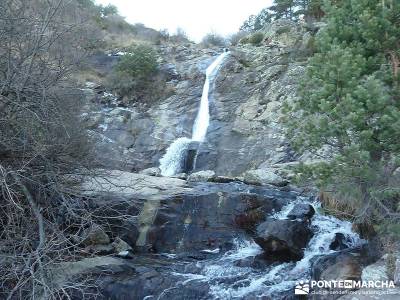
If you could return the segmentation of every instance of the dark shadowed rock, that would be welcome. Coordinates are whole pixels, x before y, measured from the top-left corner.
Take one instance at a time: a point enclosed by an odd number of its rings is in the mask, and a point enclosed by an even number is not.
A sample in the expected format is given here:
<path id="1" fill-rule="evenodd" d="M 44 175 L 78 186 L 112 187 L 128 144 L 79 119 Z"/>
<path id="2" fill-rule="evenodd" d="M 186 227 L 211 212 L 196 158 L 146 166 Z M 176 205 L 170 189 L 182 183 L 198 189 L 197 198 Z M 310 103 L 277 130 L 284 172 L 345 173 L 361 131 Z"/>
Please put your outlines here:
<path id="1" fill-rule="evenodd" d="M 342 233 L 336 233 L 334 239 L 331 244 L 330 247 L 331 250 L 336 250 L 334 251 L 341 250 L 348 248 L 347 243 L 346 245 L 347 240 L 346 236 Z"/>
<path id="2" fill-rule="evenodd" d="M 195 168 L 197 154 L 198 152 L 199 144 L 198 142 L 194 142 L 192 141 L 189 145 L 184 156 L 182 172 L 187 173 L 191 173 Z"/>
<path id="3" fill-rule="evenodd" d="M 240 190 L 246 186 L 234 183 L 223 184 L 207 183 L 196 183 L 196 194 L 188 194 L 161 201 L 156 215 L 147 235 L 146 243 L 157 253 L 164 252 L 188 253 L 195 250 L 212 249 L 230 249 L 232 239 L 243 234 L 247 231 L 254 231 L 257 225 L 264 220 L 266 215 L 282 208 L 292 195 L 284 192 L 279 192 L 279 196 L 263 194 L 259 191 L 248 192 Z"/>
<path id="4" fill-rule="evenodd" d="M 242 235 L 246 232 L 254 232 L 258 224 L 262 222 L 267 215 L 280 210 L 283 206 L 296 199 L 297 193 L 290 191 L 285 191 L 275 188 L 251 186 L 236 182 L 226 183 L 200 182 L 188 182 L 174 178 L 149 176 L 124 172 L 112 172 L 113 176 L 105 180 L 99 179 L 94 182 L 88 182 L 85 186 L 96 194 L 104 193 L 92 199 L 92 208 L 101 221 L 108 220 L 107 232 L 113 240 L 118 237 L 125 241 L 136 251 L 152 251 L 158 253 L 188 253 L 193 250 L 214 249 L 218 248 L 229 249 L 234 238 Z"/>
<path id="5" fill-rule="evenodd" d="M 83 238 L 82 244 L 86 246 L 93 245 L 106 245 L 110 243 L 110 239 L 102 227 L 97 224 L 94 223 L 87 229 L 82 233 Z"/>
<path id="6" fill-rule="evenodd" d="M 256 243 L 260 245 L 265 251 L 265 255 L 273 258 L 277 260 L 299 260 L 303 257 L 304 249 L 311 238 L 313 234 L 306 223 L 301 221 L 268 219 L 257 227 L 257 233 L 255 239 Z"/>
<path id="7" fill-rule="evenodd" d="M 132 300 L 155 299 L 207 299 L 209 288 L 207 282 L 189 282 L 183 286 L 177 283 L 182 279 L 171 274 L 172 268 L 171 264 L 168 260 L 134 257 L 130 260 L 111 257 L 102 257 L 88 258 L 77 262 L 65 263 L 59 266 L 51 272 L 52 284 L 57 287 L 68 284 L 73 280 L 88 283 L 85 288 L 73 290 L 70 295 L 72 300 L 78 300 L 86 298 L 87 294 L 92 294 L 97 296 L 93 298 L 104 300 Z M 96 282 L 96 288 L 88 284 L 90 282 Z"/>
<path id="8" fill-rule="evenodd" d="M 239 178 L 226 176 L 215 176 L 217 177 L 213 178 L 213 182 L 220 183 L 225 183 L 236 182 L 234 181 L 238 182 L 241 181 Z"/>
<path id="9" fill-rule="evenodd" d="M 312 279 L 317 280 L 324 280 L 328 281 L 335 280 L 352 280 L 357 281 L 361 280 L 362 266 L 360 257 L 358 253 L 346 252 L 340 252 L 318 258 L 312 263 L 312 267 L 311 271 Z M 315 299 L 336 299 L 340 297 L 339 295 L 334 295 L 331 297 L 323 296 L 320 298 L 312 298 Z M 336 287 L 335 291 L 339 291 L 340 289 Z"/>
<path id="10" fill-rule="evenodd" d="M 315 213 L 315 210 L 312 205 L 304 203 L 300 204 L 298 204 L 294 206 L 292 210 L 288 213 L 287 218 L 292 220 L 299 219 L 306 220 L 310 220 Z"/>
<path id="11" fill-rule="evenodd" d="M 312 278 L 316 280 L 361 280 L 362 268 L 377 260 L 377 257 L 372 253 L 371 253 L 367 246 L 364 246 L 356 249 L 349 249 L 316 258 L 312 261 L 311 274 Z"/>

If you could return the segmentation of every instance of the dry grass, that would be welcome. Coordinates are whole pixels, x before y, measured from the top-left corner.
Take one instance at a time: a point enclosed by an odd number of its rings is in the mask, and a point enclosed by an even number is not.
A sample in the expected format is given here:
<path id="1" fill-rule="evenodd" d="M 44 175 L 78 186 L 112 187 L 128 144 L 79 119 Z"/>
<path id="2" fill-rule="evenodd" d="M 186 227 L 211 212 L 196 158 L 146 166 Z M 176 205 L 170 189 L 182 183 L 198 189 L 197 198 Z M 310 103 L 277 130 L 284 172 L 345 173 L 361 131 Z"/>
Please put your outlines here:
<path id="1" fill-rule="evenodd" d="M 342 219 L 353 219 L 357 210 L 356 204 L 357 202 L 352 197 L 348 196 L 340 195 L 336 193 L 327 191 L 321 190 L 319 194 L 319 198 L 323 208 L 328 213 Z"/>

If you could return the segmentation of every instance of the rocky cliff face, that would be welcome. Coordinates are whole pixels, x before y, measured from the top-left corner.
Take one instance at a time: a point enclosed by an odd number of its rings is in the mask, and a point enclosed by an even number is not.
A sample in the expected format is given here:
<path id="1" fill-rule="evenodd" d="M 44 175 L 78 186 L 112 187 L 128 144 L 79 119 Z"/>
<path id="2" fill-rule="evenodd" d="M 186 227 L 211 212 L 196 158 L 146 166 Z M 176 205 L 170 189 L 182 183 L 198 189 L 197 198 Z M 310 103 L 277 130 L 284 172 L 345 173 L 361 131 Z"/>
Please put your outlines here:
<path id="1" fill-rule="evenodd" d="M 305 29 L 286 21 L 275 24 L 266 31 L 267 40 L 260 46 L 240 45 L 231 49 L 231 54 L 218 73 L 210 98 L 211 121 L 206 140 L 201 146 L 197 159 L 196 170 L 209 169 L 213 170 L 219 175 L 239 175 L 250 169 L 265 168 L 292 161 L 294 157 L 283 136 L 280 121 L 280 110 L 284 100 L 293 100 L 296 95 L 296 84 L 304 72 L 304 58 L 300 55 L 306 48 L 309 36 Z M 109 167 L 132 171 L 158 166 L 160 157 L 164 154 L 167 147 L 178 137 L 191 137 L 191 131 L 198 108 L 205 76 L 205 69 L 222 49 L 201 49 L 194 44 L 173 46 L 160 46 L 160 53 L 162 58 L 161 69 L 167 81 L 167 87 L 171 96 L 145 108 L 138 105 L 125 107 L 117 107 L 118 102 L 100 88 L 91 85 L 85 91 L 91 103 L 87 117 L 94 134 L 99 142 L 98 152 Z"/>
<path id="2" fill-rule="evenodd" d="M 64 266 L 55 284 L 61 284 L 71 278 L 91 274 L 99 278 L 98 285 L 103 299 L 293 299 L 295 282 L 305 278 L 358 280 L 363 273 L 363 267 L 376 259 L 376 253 L 364 254 L 365 243 L 353 231 L 350 223 L 320 213 L 319 206 L 313 195 L 290 185 L 283 172 L 284 167 L 306 158 L 296 156 L 290 148 L 283 134 L 281 111 L 284 101 L 295 101 L 298 82 L 305 70 L 305 58 L 313 36 L 300 25 L 295 25 L 288 21 L 280 21 L 265 29 L 265 40 L 261 46 L 243 45 L 233 47 L 214 81 L 210 98 L 210 124 L 205 142 L 201 144 L 196 160 L 196 168 L 192 174 L 179 174 L 173 177 L 160 177 L 160 170 L 155 168 L 168 147 L 178 137 L 191 137 L 193 124 L 198 110 L 207 67 L 223 49 L 202 49 L 192 44 L 160 47 L 160 70 L 166 81 L 166 97 L 149 106 L 127 104 L 126 99 L 118 99 L 96 83 L 88 83 L 83 92 L 88 100 L 87 111 L 84 116 L 97 145 L 96 150 L 103 165 L 112 170 L 103 177 L 88 180 L 83 187 L 88 196 L 88 203 L 99 215 L 95 225 L 84 232 L 85 249 L 95 256 Z M 96 58 L 107 71 L 119 57 L 105 56 Z M 103 224 L 106 218 L 112 219 L 107 224 Z M 354 259 L 365 256 L 366 260 Z"/>

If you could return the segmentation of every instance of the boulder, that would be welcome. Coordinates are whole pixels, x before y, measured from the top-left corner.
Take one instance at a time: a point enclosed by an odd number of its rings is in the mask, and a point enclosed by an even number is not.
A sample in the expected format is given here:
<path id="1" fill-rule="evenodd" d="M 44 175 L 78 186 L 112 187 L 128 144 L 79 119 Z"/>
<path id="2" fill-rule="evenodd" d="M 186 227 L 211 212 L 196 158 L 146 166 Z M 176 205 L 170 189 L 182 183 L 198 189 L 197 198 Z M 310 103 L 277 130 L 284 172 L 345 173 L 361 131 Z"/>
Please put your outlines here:
<path id="1" fill-rule="evenodd" d="M 318 258 L 312 263 L 312 278 L 316 280 L 354 280 L 356 281 L 361 280 L 362 269 L 362 265 L 360 260 L 360 256 L 358 253 L 346 252 L 340 252 Z"/>
<path id="2" fill-rule="evenodd" d="M 254 170 L 250 170 L 244 173 L 244 179 L 245 183 L 251 184 L 262 185 L 268 185 L 285 186 L 288 182 L 284 179 L 275 173 L 273 170 L 269 169 L 258 169 Z"/>
<path id="3" fill-rule="evenodd" d="M 368 245 L 361 246 L 363 247 L 352 249 L 348 249 L 323 256 L 317 257 L 311 261 L 311 276 L 313 280 L 361 280 L 362 272 L 363 268 L 373 263 L 377 260 L 376 253 L 370 250 Z"/>
<path id="4" fill-rule="evenodd" d="M 266 256 L 278 260 L 300 260 L 304 254 L 304 249 L 307 245 L 313 234 L 306 222 L 298 221 L 273 219 L 269 219 L 262 223 L 257 227 L 257 231 L 255 241 L 258 244 L 264 249 Z"/>
<path id="5" fill-rule="evenodd" d="M 385 281 L 389 280 L 389 278 L 387 274 L 386 262 L 384 258 L 383 257 L 376 262 L 370 265 L 369 265 L 362 269 L 361 279 L 364 281 Z"/>
<path id="6" fill-rule="evenodd" d="M 160 176 L 161 174 L 161 170 L 157 167 L 151 167 L 153 168 L 148 168 L 140 171 L 139 174 L 141 174 L 151 176 Z"/>
<path id="7" fill-rule="evenodd" d="M 221 249 L 220 251 L 232 249 L 232 240 L 243 235 L 245 231 L 255 232 L 256 226 L 264 220 L 265 216 L 280 209 L 290 201 L 293 194 L 273 190 L 257 189 L 249 186 L 245 191 L 242 185 L 238 184 L 201 182 L 202 183 L 193 183 L 195 192 L 179 195 L 173 198 L 162 200 L 158 205 L 154 219 L 150 219 L 149 229 L 143 240 L 143 244 L 156 253 L 178 253 L 186 256 L 195 251 L 200 251 L 206 249 Z M 264 195 L 271 193 L 271 196 Z"/>
<path id="8" fill-rule="evenodd" d="M 341 250 L 348 248 L 347 244 L 346 243 L 347 240 L 346 236 L 342 233 L 336 233 L 334 238 L 329 248 L 336 251 Z"/>
<path id="9" fill-rule="evenodd" d="M 310 220 L 313 216 L 315 214 L 315 210 L 312 205 L 304 203 L 302 203 L 294 206 L 292 210 L 288 213 L 287 218 L 292 220 L 299 219 L 306 220 Z"/>
<path id="10" fill-rule="evenodd" d="M 86 246 L 93 245 L 106 245 L 110 243 L 110 238 L 100 225 L 93 223 L 89 228 L 84 231 L 82 235 L 83 239 L 82 244 Z"/>
<path id="11" fill-rule="evenodd" d="M 116 237 L 113 242 L 112 245 L 115 252 L 115 253 L 119 253 L 128 251 L 132 251 L 133 250 L 131 246 L 123 240 L 118 237 Z"/>
<path id="12" fill-rule="evenodd" d="M 207 170 L 205 171 L 201 171 L 190 174 L 188 178 L 188 181 L 195 182 L 207 182 L 212 181 L 215 177 L 215 172 L 211 170 Z"/>

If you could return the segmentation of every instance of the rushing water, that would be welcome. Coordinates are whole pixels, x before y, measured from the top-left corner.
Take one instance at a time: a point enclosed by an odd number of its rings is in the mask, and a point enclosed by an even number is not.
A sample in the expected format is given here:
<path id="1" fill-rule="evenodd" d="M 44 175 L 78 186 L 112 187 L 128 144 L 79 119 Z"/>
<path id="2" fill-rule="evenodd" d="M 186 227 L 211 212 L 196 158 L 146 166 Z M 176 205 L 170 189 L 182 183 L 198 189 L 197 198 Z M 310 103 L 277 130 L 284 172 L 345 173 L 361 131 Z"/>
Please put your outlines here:
<path id="1" fill-rule="evenodd" d="M 182 164 L 183 156 L 192 141 L 203 142 L 205 139 L 210 120 L 209 107 L 209 97 L 211 86 L 217 74 L 219 69 L 229 52 L 222 52 L 206 70 L 206 77 L 202 93 L 199 110 L 193 127 L 191 139 L 183 137 L 177 139 L 170 145 L 165 154 L 160 160 L 160 168 L 162 176 L 170 176 L 176 174 L 180 169 Z"/>
<path id="2" fill-rule="evenodd" d="M 311 221 L 311 227 L 314 233 L 305 250 L 303 259 L 297 262 L 278 263 L 258 268 L 242 262 L 253 259 L 264 251 L 253 241 L 244 239 L 236 239 L 234 249 L 212 259 L 203 260 L 196 263 L 199 270 L 198 274 L 184 273 L 174 273 L 174 275 L 184 278 L 182 283 L 186 284 L 192 281 L 200 281 L 207 282 L 210 288 L 210 293 L 213 299 L 246 299 L 250 297 L 260 298 L 264 296 L 280 299 L 285 297 L 294 287 L 297 281 L 310 279 L 310 265 L 313 258 L 320 255 L 325 255 L 336 252 L 329 247 L 334 238 L 336 233 L 343 233 L 346 237 L 348 248 L 356 247 L 364 242 L 358 235 L 351 230 L 351 223 L 318 213 L 319 204 L 307 202 L 300 196 L 297 201 L 290 203 L 279 212 L 271 217 L 284 219 L 296 203 L 311 203 L 317 211 Z"/>
<path id="3" fill-rule="evenodd" d="M 206 77 L 203 89 L 199 110 L 193 127 L 192 136 L 193 141 L 203 142 L 205 138 L 209 124 L 210 117 L 209 112 L 209 98 L 210 86 L 214 79 L 224 59 L 228 54 L 230 52 L 224 52 L 206 69 Z"/>
<path id="4" fill-rule="evenodd" d="M 184 286 L 190 283 L 197 282 L 207 283 L 211 299 L 240 299 L 259 298 L 266 296 L 275 299 L 284 298 L 294 287 L 296 282 L 310 279 L 311 263 L 316 256 L 327 255 L 336 251 L 330 249 L 330 245 L 335 237 L 336 233 L 342 233 L 346 238 L 346 243 L 349 248 L 357 247 L 364 242 L 351 229 L 351 223 L 339 220 L 333 217 L 319 214 L 319 202 L 311 202 L 307 197 L 297 197 L 296 201 L 292 202 L 270 217 L 280 219 L 286 219 L 288 214 L 297 203 L 308 203 L 314 206 L 316 212 L 311 221 L 311 228 L 314 234 L 305 249 L 303 259 L 297 262 L 275 263 L 269 265 L 265 263 L 260 265 L 251 263 L 257 261 L 257 256 L 264 252 L 253 240 L 246 238 L 238 238 L 234 240 L 234 249 L 224 253 L 220 253 L 220 249 L 204 249 L 203 252 L 213 257 L 194 263 L 196 272 L 174 271 L 171 275 L 175 276 L 180 279 L 174 288 L 179 288 L 178 284 Z M 209 106 L 209 97 L 211 86 L 219 69 L 229 52 L 224 52 L 216 58 L 214 62 L 207 68 L 205 81 L 199 109 L 193 128 L 191 139 L 184 137 L 176 139 L 167 150 L 165 155 L 160 159 L 160 167 L 162 175 L 169 176 L 176 174 L 182 167 L 183 159 L 191 142 L 204 142 L 210 121 Z M 175 259 L 173 254 L 170 259 Z"/>
<path id="5" fill-rule="evenodd" d="M 191 142 L 191 140 L 185 137 L 182 137 L 177 139 L 170 145 L 165 154 L 160 160 L 160 168 L 162 176 L 171 176 L 175 174 L 181 167 L 182 162 L 182 158 L 189 146 Z"/>

